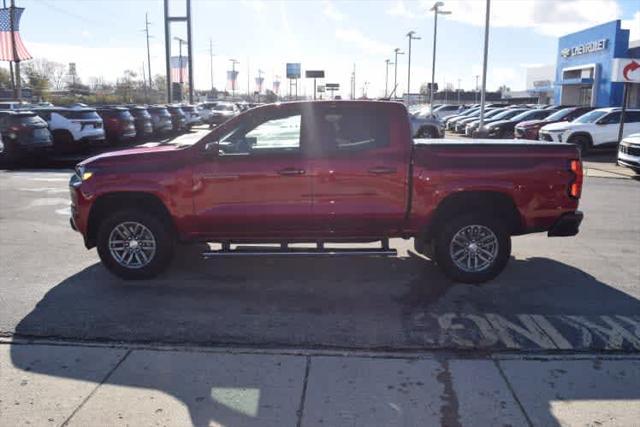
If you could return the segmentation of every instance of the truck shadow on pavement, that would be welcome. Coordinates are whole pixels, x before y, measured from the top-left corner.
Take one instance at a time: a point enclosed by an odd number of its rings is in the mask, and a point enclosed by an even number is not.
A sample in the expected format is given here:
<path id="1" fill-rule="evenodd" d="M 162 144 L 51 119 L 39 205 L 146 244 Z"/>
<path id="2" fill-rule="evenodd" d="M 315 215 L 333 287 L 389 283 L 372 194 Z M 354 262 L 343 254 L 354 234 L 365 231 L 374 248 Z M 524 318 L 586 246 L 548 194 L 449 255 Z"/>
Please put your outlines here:
<path id="1" fill-rule="evenodd" d="M 416 255 L 395 258 L 309 259 L 248 258 L 193 262 L 192 248 L 184 248 L 169 273 L 155 280 L 127 283 L 114 278 L 99 263 L 86 268 L 52 288 L 15 329 L 16 336 L 114 342 L 253 346 L 257 347 L 322 348 L 402 351 L 421 350 L 453 350 L 479 354 L 503 350 L 529 352 L 586 351 L 640 351 L 640 301 L 567 264 L 546 258 L 512 259 L 509 267 L 496 281 L 482 286 L 452 285 L 431 263 Z M 230 354 L 240 375 L 209 361 L 217 356 L 204 352 L 189 353 L 191 371 L 173 360 L 179 353 L 134 350 L 118 362 L 118 370 L 98 379 L 94 371 L 78 370 L 47 361 L 47 352 L 35 354 L 26 345 L 11 345 L 11 361 L 18 369 L 47 375 L 159 391 L 180 400 L 188 409 L 193 425 L 208 425 L 213 421 L 226 425 L 261 425 L 282 403 L 273 391 L 292 384 L 279 384 L 281 373 L 275 358 L 271 362 L 273 370 L 266 373 L 251 366 L 254 355 Z M 608 400 L 640 398 L 640 392 L 630 397 L 628 389 L 600 388 L 596 385 L 573 389 L 569 394 L 544 396 L 550 400 Z M 212 390 L 256 390 L 260 396 L 251 415 L 216 399 Z M 304 357 L 286 356 L 299 374 L 304 377 Z M 259 391 L 265 375 L 275 388 Z M 535 372 L 518 374 L 538 382 Z"/>
<path id="2" fill-rule="evenodd" d="M 411 252 L 407 256 L 392 258 L 302 258 L 294 260 L 272 257 L 218 259 L 205 262 L 196 257 L 200 247 L 182 247 L 174 264 L 164 276 L 154 280 L 127 282 L 117 279 L 97 263 L 54 286 L 15 329 L 16 335 L 104 341 L 283 347 L 367 349 L 540 350 L 598 350 L 640 351 L 640 301 L 572 266 L 546 258 L 512 259 L 504 273 L 492 282 L 480 286 L 453 284 L 444 277 L 433 263 Z"/>

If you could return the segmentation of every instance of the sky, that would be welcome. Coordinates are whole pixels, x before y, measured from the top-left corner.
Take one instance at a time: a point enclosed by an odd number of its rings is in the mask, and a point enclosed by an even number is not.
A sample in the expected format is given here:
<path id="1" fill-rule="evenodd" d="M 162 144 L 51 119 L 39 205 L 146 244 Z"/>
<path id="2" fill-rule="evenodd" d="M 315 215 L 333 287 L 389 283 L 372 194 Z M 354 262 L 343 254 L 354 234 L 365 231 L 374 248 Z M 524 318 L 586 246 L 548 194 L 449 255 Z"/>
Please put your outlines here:
<path id="1" fill-rule="evenodd" d="M 227 87 L 226 71 L 230 69 L 230 59 L 238 60 L 238 90 L 247 91 L 247 75 L 253 92 L 258 70 L 262 70 L 267 88 L 278 75 L 282 81 L 281 92 L 286 91 L 285 62 L 301 62 L 303 70 L 325 70 L 325 82 L 340 84 L 343 97 L 349 95 L 351 73 L 355 63 L 357 92 L 360 96 L 366 89 L 368 96 L 382 96 L 385 90 L 385 58 L 394 61 L 394 48 L 400 48 L 406 54 L 398 56 L 397 73 L 398 94 L 407 91 L 408 32 L 413 30 L 420 39 L 412 42 L 411 69 L 411 92 L 417 92 L 421 83 L 430 81 L 433 43 L 433 0 L 192 0 L 192 31 L 195 88 L 210 89 L 210 39 L 213 45 L 214 85 L 219 89 Z M 127 69 L 140 73 L 146 60 L 145 13 L 149 15 L 151 40 L 151 69 L 153 74 L 165 74 L 163 0 L 16 0 L 16 6 L 25 7 L 20 29 L 23 41 L 32 55 L 63 63 L 76 62 L 78 75 L 86 84 L 92 76 L 114 81 Z M 555 64 L 558 36 L 616 19 L 623 19 L 623 27 L 632 30 L 631 40 L 640 39 L 640 2 L 636 0 L 491 0 L 487 89 L 494 90 L 504 84 L 514 90 L 524 90 L 527 66 Z M 444 0 L 443 9 L 453 13 L 438 17 L 436 80 L 442 88 L 446 83 L 469 90 L 475 88 L 477 75 L 481 75 L 485 12 L 485 2 L 481 0 Z M 170 0 L 170 14 L 184 15 L 184 1 Z M 176 22 L 172 27 L 172 36 L 186 38 L 186 25 Z M 312 80 L 302 79 L 299 94 L 312 94 Z M 389 66 L 389 88 L 393 87 L 395 67 Z M 178 41 L 172 41 L 172 53 L 178 55 Z"/>

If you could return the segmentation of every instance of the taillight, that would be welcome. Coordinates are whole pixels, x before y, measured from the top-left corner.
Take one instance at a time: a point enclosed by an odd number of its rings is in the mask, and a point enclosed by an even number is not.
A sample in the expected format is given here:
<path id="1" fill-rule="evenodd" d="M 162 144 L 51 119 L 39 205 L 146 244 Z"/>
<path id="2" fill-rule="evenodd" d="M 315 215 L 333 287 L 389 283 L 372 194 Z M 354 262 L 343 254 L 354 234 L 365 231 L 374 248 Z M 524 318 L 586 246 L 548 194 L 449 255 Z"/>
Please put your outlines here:
<path id="1" fill-rule="evenodd" d="M 581 195 L 582 186 L 583 182 L 583 170 L 581 161 L 575 159 L 570 161 L 570 169 L 574 176 L 570 183 L 569 190 L 569 195 L 573 198 L 579 199 Z"/>

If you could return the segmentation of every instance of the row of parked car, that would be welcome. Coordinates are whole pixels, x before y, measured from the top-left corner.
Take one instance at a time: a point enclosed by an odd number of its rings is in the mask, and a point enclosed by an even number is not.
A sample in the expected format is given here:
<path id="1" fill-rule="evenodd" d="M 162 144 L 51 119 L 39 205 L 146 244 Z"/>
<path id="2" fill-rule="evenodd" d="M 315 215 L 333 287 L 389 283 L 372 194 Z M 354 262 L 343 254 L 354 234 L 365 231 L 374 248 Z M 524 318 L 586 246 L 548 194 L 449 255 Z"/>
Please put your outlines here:
<path id="1" fill-rule="evenodd" d="M 6 109 L 0 109 L 0 135 L 2 139 L 2 149 L 0 153 L 0 160 L 4 163 L 12 163 L 30 156 L 45 155 L 52 152 L 65 153 L 81 152 L 92 146 L 108 144 L 115 145 L 131 142 L 145 141 L 153 137 L 160 138 L 185 132 L 195 125 L 207 124 L 211 127 L 218 125 L 240 113 L 241 109 L 235 103 L 219 102 L 209 102 L 196 105 L 181 104 L 159 105 L 110 105 L 94 107 L 78 104 L 68 107 L 61 107 L 50 105 L 29 105 L 14 103 L 5 103 Z"/>

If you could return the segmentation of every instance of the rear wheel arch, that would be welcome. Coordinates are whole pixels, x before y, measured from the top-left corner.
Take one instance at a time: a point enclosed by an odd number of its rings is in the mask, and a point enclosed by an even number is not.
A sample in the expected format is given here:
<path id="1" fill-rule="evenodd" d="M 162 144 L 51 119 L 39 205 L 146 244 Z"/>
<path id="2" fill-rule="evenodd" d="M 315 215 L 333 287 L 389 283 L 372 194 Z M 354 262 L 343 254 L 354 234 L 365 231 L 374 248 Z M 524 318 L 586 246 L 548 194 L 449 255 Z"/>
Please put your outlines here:
<path id="1" fill-rule="evenodd" d="M 510 234 L 518 234 L 523 228 L 522 218 L 513 200 L 509 195 L 499 191 L 465 191 L 452 194 L 448 196 L 440 202 L 430 221 L 425 227 L 420 238 L 424 241 L 431 241 L 439 229 L 440 231 L 446 222 L 453 217 L 471 212 L 479 212 L 500 218 L 506 222 L 506 228 Z"/>
<path id="2" fill-rule="evenodd" d="M 101 195 L 93 204 L 89 213 L 86 242 L 88 247 L 95 247 L 101 222 L 110 216 L 120 211 L 133 209 L 149 213 L 161 220 L 169 229 L 172 235 L 176 236 L 176 228 L 170 213 L 163 201 L 157 196 L 151 193 L 141 192 L 119 192 Z"/>

